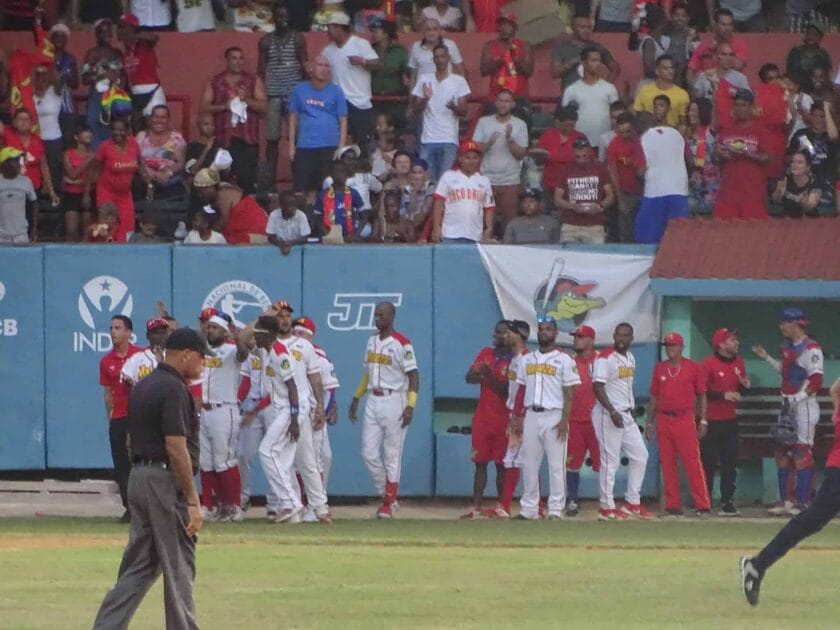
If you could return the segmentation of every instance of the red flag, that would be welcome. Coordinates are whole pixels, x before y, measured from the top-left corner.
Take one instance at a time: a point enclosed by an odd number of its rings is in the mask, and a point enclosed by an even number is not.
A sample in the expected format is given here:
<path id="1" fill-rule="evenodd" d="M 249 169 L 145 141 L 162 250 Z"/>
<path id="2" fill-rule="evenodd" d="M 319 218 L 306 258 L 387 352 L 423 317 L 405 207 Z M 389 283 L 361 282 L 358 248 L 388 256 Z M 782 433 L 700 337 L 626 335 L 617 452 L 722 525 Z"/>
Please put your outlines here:
<path id="1" fill-rule="evenodd" d="M 54 61 L 54 46 L 40 24 L 36 24 L 34 35 L 37 50 L 31 51 L 15 49 L 9 57 L 10 81 L 11 85 L 10 104 L 12 113 L 19 108 L 26 108 L 30 113 L 33 120 L 33 132 L 37 134 L 39 130 L 32 83 L 32 70 L 39 65 L 51 65 Z"/>

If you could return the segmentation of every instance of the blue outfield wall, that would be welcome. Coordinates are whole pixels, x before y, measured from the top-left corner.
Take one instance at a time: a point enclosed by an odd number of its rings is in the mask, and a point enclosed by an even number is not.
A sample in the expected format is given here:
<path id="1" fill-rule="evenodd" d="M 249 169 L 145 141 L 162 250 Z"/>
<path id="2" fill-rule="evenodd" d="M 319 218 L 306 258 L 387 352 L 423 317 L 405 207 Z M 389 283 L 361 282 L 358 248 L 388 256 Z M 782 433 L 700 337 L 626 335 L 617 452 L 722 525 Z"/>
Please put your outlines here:
<path id="1" fill-rule="evenodd" d="M 385 299 L 399 305 L 396 327 L 414 342 L 420 368 L 421 388 L 418 406 L 405 443 L 401 489 L 408 495 L 469 495 L 471 490 L 470 436 L 434 432 L 434 399 L 475 400 L 479 389 L 463 382 L 466 369 L 480 348 L 489 344 L 492 327 L 502 316 L 491 283 L 475 246 L 406 247 L 372 246 L 296 248 L 286 257 L 272 247 L 231 248 L 152 246 L 50 246 L 0 249 L 0 341 L 3 359 L 0 363 L 0 403 L 4 409 L 0 470 L 58 468 L 109 468 L 110 456 L 102 392 L 98 379 L 98 361 L 110 348 L 108 329 L 111 316 L 122 312 L 133 317 L 139 345 L 144 343 L 144 321 L 155 314 L 155 302 L 164 300 L 181 325 L 195 326 L 199 310 L 210 305 L 233 313 L 239 322 L 249 322 L 273 300 L 286 299 L 318 326 L 316 340 L 335 362 L 339 381 L 339 423 L 330 429 L 334 457 L 329 492 L 340 496 L 366 496 L 375 492 L 360 456 L 360 424 L 349 424 L 346 411 L 361 374 L 365 342 L 374 331 L 373 306 Z M 637 394 L 643 397 L 657 349 L 652 345 L 635 347 L 638 365 Z M 583 490 L 588 496 L 597 492 L 596 479 L 584 472 Z M 265 481 L 256 465 L 255 493 L 262 493 Z"/>

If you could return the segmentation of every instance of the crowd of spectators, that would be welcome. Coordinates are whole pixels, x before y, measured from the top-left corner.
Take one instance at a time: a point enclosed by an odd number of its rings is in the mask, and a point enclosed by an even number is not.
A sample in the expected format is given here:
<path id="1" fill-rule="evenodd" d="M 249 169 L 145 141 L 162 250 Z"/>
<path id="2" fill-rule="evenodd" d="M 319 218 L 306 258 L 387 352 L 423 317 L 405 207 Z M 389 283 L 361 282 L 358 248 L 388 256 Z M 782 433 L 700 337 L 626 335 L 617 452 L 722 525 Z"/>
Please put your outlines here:
<path id="1" fill-rule="evenodd" d="M 69 8 L 69 25 L 92 22 L 96 42 L 80 63 L 66 48 L 73 31 L 61 21 L 47 30 L 53 58 L 32 65 L 32 108 L 2 106 L 0 200 L 0 243 L 21 243 L 41 237 L 97 242 L 272 243 L 285 253 L 300 243 L 496 241 L 508 243 L 658 243 L 670 219 L 692 215 L 760 219 L 776 214 L 799 218 L 838 213 L 838 72 L 821 42 L 829 20 L 806 1 L 790 3 L 789 26 L 802 30 L 803 42 L 789 51 L 784 69 L 765 63 L 752 83 L 744 72 L 749 48 L 737 32 L 766 30 L 758 2 L 710 1 L 711 31 L 701 34 L 689 7 L 679 2 L 652 2 L 638 15 L 636 3 L 603 0 L 569 6 L 569 34 L 560 36 L 551 53 L 551 76 L 562 84 L 562 96 L 546 115 L 530 104 L 535 51 L 518 36 L 519 19 L 490 2 L 331 2 L 231 0 L 224 2 L 170 2 L 77 0 Z M 194 130 L 175 130 L 158 70 L 157 29 L 200 30 L 215 28 L 219 19 L 240 30 L 265 31 L 254 51 L 235 46 L 224 51 L 223 70 L 207 77 Z M 610 49 L 592 39 L 593 31 L 628 33 L 628 46 L 638 51 L 641 81 L 628 89 L 617 87 L 621 69 Z M 452 30 L 489 30 L 497 34 L 483 45 L 478 76 L 468 76 Z M 42 17 L 36 2 L 5 2 L 5 27 L 40 29 Z M 470 106 L 476 81 L 489 81 L 488 98 L 477 113 Z M 329 42 L 319 50 L 308 49 L 303 30 L 325 30 Z M 9 103 L 10 73 L 5 57 L 0 60 L 0 101 Z M 64 221 L 51 231 L 39 226 L 39 215 L 58 208 Z M 411 28 L 423 34 L 409 49 L 399 42 L 399 32 Z M 86 111 L 77 112 L 73 94 L 87 90 Z M 277 172 L 289 164 L 292 185 L 277 184 Z M 473 226 L 447 237 L 453 225 Z M 255 57 L 257 73 L 246 69 Z"/>

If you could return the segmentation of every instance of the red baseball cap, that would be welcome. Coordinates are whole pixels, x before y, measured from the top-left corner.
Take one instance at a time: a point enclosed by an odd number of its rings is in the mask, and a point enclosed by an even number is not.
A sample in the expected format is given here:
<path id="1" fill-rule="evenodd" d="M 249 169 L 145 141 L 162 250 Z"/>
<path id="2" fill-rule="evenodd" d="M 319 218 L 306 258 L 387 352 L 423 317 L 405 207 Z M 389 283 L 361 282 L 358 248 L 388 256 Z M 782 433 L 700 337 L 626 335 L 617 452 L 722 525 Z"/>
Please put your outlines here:
<path id="1" fill-rule="evenodd" d="M 510 13 L 502 13 L 499 17 L 497 21 L 508 21 L 518 26 L 518 18 L 516 14 Z"/>
<path id="2" fill-rule="evenodd" d="M 140 22 L 139 18 L 135 15 L 131 13 L 127 13 L 120 16 L 119 20 L 120 24 L 130 26 L 136 28 L 140 26 Z"/>
<path id="3" fill-rule="evenodd" d="M 684 340 L 681 334 L 674 332 L 669 332 L 663 339 L 663 345 L 668 346 L 684 346 Z"/>
<path id="4" fill-rule="evenodd" d="M 719 345 L 723 343 L 728 339 L 733 336 L 737 336 L 737 331 L 728 329 L 724 327 L 725 328 L 720 328 L 715 331 L 712 337 L 712 345 L 716 350 Z"/>
<path id="5" fill-rule="evenodd" d="M 291 313 L 295 312 L 293 308 L 286 300 L 276 300 L 272 305 L 274 309 L 278 311 L 282 310 L 286 310 Z"/>
<path id="6" fill-rule="evenodd" d="M 313 336 L 316 332 L 316 326 L 313 320 L 307 317 L 303 316 L 295 320 L 294 325 L 297 329 L 299 327 L 308 330 Z"/>
<path id="7" fill-rule="evenodd" d="M 594 329 L 591 326 L 581 325 L 576 328 L 572 334 L 572 336 L 584 338 L 589 338 L 594 340 L 596 337 Z"/>
<path id="8" fill-rule="evenodd" d="M 148 333 L 154 330 L 164 328 L 168 328 L 168 323 L 166 319 L 160 317 L 149 319 L 146 323 L 146 329 Z"/>
<path id="9" fill-rule="evenodd" d="M 481 150 L 477 143 L 472 140 L 465 140 L 460 143 L 459 148 L 459 153 L 462 154 L 469 152 L 475 152 L 480 154 Z"/>
<path id="10" fill-rule="evenodd" d="M 210 307 L 205 308 L 200 312 L 199 319 L 200 322 L 205 322 L 214 316 L 219 314 L 219 311 L 217 309 Z"/>

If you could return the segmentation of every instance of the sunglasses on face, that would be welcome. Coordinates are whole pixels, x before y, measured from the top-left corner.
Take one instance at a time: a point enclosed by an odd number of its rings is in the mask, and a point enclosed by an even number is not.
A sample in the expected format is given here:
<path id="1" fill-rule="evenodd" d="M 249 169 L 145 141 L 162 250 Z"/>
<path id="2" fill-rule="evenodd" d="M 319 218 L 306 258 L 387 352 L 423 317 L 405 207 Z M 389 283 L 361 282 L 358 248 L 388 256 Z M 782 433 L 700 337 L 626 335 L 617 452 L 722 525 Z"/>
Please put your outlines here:
<path id="1" fill-rule="evenodd" d="M 543 323 L 547 323 L 556 324 L 556 320 L 552 316 L 544 315 L 545 316 L 541 316 L 537 317 L 537 321 L 539 324 Z"/>

